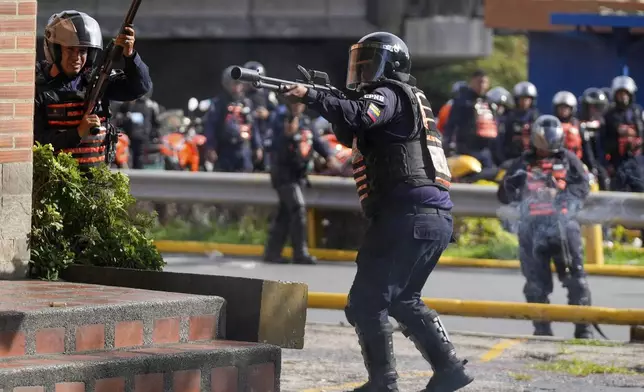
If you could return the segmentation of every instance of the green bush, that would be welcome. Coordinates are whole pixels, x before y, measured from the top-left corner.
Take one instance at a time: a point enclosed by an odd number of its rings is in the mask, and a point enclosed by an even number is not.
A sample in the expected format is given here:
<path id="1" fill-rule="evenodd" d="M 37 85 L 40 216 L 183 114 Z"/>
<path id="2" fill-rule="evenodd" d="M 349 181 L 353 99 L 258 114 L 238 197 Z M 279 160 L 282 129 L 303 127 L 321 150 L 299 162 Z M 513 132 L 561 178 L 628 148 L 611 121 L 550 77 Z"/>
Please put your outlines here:
<path id="1" fill-rule="evenodd" d="M 134 208 L 135 200 L 130 194 L 128 178 L 122 174 L 112 172 L 105 166 L 92 169 L 87 177 L 81 173 L 75 160 L 68 154 L 55 154 L 51 145 L 37 145 L 33 150 L 33 165 L 34 169 L 32 230 L 30 237 L 32 274 L 42 279 L 55 280 L 61 270 L 73 263 L 137 269 L 161 270 L 165 263 L 151 240 L 146 234 L 154 225 L 155 218 L 153 214 L 139 212 Z"/>

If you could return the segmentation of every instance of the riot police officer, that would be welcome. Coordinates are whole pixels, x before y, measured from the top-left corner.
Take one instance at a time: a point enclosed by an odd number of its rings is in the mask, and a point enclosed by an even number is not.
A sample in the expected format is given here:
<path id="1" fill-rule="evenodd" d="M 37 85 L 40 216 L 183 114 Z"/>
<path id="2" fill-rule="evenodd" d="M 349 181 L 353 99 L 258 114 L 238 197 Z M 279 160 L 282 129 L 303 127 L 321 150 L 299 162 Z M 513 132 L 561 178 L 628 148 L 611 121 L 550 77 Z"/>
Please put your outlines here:
<path id="1" fill-rule="evenodd" d="M 36 64 L 36 83 L 34 117 L 34 140 L 43 144 L 51 144 L 55 150 L 71 153 L 83 170 L 96 166 L 106 161 L 105 152 L 108 143 L 115 143 L 115 140 L 106 140 L 106 130 L 110 125 L 109 101 L 129 101 L 141 97 L 153 87 L 147 67 L 134 49 L 135 33 L 133 27 L 126 27 L 125 31 L 117 37 L 115 44 L 123 47 L 124 69 L 118 70 L 111 75 L 104 95 L 96 110 L 96 114 L 84 116 L 85 96 L 90 81 L 89 77 L 103 48 L 101 30 L 97 21 L 85 13 L 70 10 L 51 15 L 45 28 L 44 49 L 46 60 Z M 100 132 L 90 132 L 96 128 Z"/>
<path id="2" fill-rule="evenodd" d="M 495 87 L 488 91 L 486 95 L 491 104 L 496 115 L 496 119 L 498 128 L 498 135 L 496 139 L 494 151 L 494 157 L 497 164 L 503 164 L 502 154 L 505 132 L 505 124 L 508 114 L 514 107 L 514 100 L 512 95 L 509 91 L 502 87 Z"/>
<path id="3" fill-rule="evenodd" d="M 627 76 L 618 76 L 612 80 L 612 94 L 614 102 L 611 108 L 604 114 L 605 124 L 604 131 L 601 137 L 601 145 L 604 149 L 605 154 L 604 158 L 609 171 L 612 175 L 612 189 L 618 191 L 644 192 L 644 170 L 638 160 L 641 160 L 642 140 L 644 136 L 644 113 L 641 107 L 634 102 L 637 86 L 634 80 Z"/>
<path id="4" fill-rule="evenodd" d="M 538 93 L 535 85 L 527 81 L 524 81 L 516 84 L 513 88 L 514 99 L 516 106 L 507 114 L 504 129 L 505 130 L 503 139 L 500 159 L 504 161 L 517 158 L 529 147 L 530 134 L 530 127 L 539 115 L 538 111 L 535 106 Z"/>
<path id="5" fill-rule="evenodd" d="M 281 254 L 286 240 L 289 236 L 293 249 L 293 261 L 297 264 L 316 264 L 316 259 L 308 253 L 306 224 L 307 220 L 305 202 L 301 187 L 308 182 L 307 175 L 312 168 L 312 160 L 314 150 L 328 161 L 333 159 L 328 146 L 320 138 L 318 133 L 313 131 L 311 119 L 303 113 L 306 107 L 303 103 L 292 103 L 287 106 L 280 108 L 274 116 L 271 126 L 274 131 L 274 137 L 271 152 L 273 163 L 271 167 L 271 181 L 278 194 L 279 200 L 279 209 L 271 225 L 265 248 L 264 260 L 268 262 L 284 263 Z"/>
<path id="6" fill-rule="evenodd" d="M 301 100 L 332 123 L 338 140 L 346 146 L 353 146 L 354 179 L 363 211 L 370 221 L 365 238 L 356 258 L 357 270 L 345 312 L 348 320 L 356 329 L 370 381 L 355 391 L 398 391 L 391 327 L 387 315 L 394 317 L 434 369 L 434 373 L 424 391 L 455 391 L 472 382 L 473 378 L 466 374 L 463 361 L 457 358 L 454 347 L 436 311 L 428 308 L 420 299 L 421 290 L 451 238 L 453 226 L 450 211 L 453 205 L 449 193 L 451 177 L 430 105 L 423 92 L 415 87 L 415 80 L 410 74 L 411 61 L 407 45 L 394 34 L 377 32 L 365 36 L 350 49 L 346 87 L 363 93 L 358 100 L 350 100 L 300 85 L 293 86 L 286 94 L 289 99 Z"/>
<path id="7" fill-rule="evenodd" d="M 484 168 L 493 168 L 495 164 L 493 154 L 496 139 L 498 135 L 498 128 L 492 106 L 486 95 L 489 85 L 489 79 L 483 70 L 477 70 L 471 76 L 468 88 L 462 89 L 458 97 L 454 99 L 444 131 L 443 143 L 447 145 L 450 151 L 455 149 L 457 153 L 472 156 L 479 160 Z"/>
<path id="8" fill-rule="evenodd" d="M 589 180 L 582 163 L 578 157 L 564 147 L 564 131 L 560 121 L 552 115 L 542 115 L 532 124 L 530 148 L 514 161 L 498 191 L 498 198 L 502 204 L 520 203 L 519 236 L 519 256 L 522 272 L 525 278 L 524 295 L 529 303 L 549 303 L 549 296 L 553 289 L 553 283 L 550 260 L 554 260 L 558 278 L 567 289 L 569 305 L 591 306 L 591 298 L 583 263 L 583 252 L 580 227 L 574 216 L 590 193 Z M 534 335 L 547 336 L 553 335 L 550 322 L 534 321 Z M 574 338 L 592 338 L 592 333 L 588 324 L 576 324 Z"/>
<path id="9" fill-rule="evenodd" d="M 597 162 L 598 177 L 600 190 L 609 190 L 609 177 L 603 165 L 605 153 L 600 141 L 600 137 L 604 132 L 604 113 L 609 105 L 609 99 L 601 89 L 592 87 L 585 90 L 582 94 L 579 114 L 580 126 L 584 131 Z"/>
<path id="10" fill-rule="evenodd" d="M 579 121 L 575 116 L 578 104 L 577 99 L 570 91 L 560 91 L 554 95 L 552 102 L 555 115 L 561 122 L 564 132 L 564 147 L 575 154 L 595 176 L 599 176 L 599 165 L 598 165 L 590 143 L 590 138 L 586 133 L 586 129 L 581 126 Z"/>
<path id="11" fill-rule="evenodd" d="M 217 97 L 213 99 L 208 111 L 205 116 L 204 125 L 204 133 L 207 138 L 209 160 L 216 161 L 219 169 L 225 172 L 253 172 L 253 160 L 261 158 L 262 153 L 261 144 L 261 139 L 252 115 L 252 102 L 245 95 L 243 84 L 232 79 L 230 75 L 231 65 L 223 71 L 221 81 L 225 91 Z"/>
<path id="12" fill-rule="evenodd" d="M 262 144 L 263 156 L 261 160 L 259 158 L 254 163 L 257 171 L 269 170 L 270 166 L 270 160 L 268 152 L 272 143 L 273 131 L 270 125 L 271 123 L 270 117 L 272 112 L 276 109 L 279 104 L 275 92 L 268 90 L 255 88 L 252 84 L 248 84 L 247 96 L 251 101 L 253 105 L 253 114 Z M 262 64 L 256 61 L 249 61 L 244 64 L 244 68 L 255 70 L 262 76 L 266 76 L 266 69 Z"/>
<path id="13" fill-rule="evenodd" d="M 461 92 L 466 89 L 468 85 L 466 81 L 457 81 L 452 85 L 451 90 L 451 97 L 440 109 L 437 117 L 436 124 L 438 130 L 441 134 L 444 132 L 444 128 L 448 120 L 454 98 L 458 97 Z"/>
<path id="14" fill-rule="evenodd" d="M 145 149 L 150 143 L 160 124 L 158 120 L 159 110 L 158 104 L 150 99 L 147 94 L 133 101 L 124 102 L 119 108 L 120 120 L 120 125 L 129 138 L 132 158 L 132 165 L 133 169 L 143 169 Z"/>

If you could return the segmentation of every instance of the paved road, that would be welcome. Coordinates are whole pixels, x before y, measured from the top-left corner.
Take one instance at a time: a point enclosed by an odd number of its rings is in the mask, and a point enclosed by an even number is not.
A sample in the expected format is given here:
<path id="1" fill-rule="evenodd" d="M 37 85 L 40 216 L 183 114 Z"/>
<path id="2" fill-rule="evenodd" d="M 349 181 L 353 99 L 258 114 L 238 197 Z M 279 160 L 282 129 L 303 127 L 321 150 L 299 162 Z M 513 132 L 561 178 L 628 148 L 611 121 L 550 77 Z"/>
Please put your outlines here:
<path id="1" fill-rule="evenodd" d="M 165 271 L 236 276 L 275 280 L 303 282 L 309 284 L 309 291 L 348 293 L 356 269 L 352 263 L 323 263 L 316 266 L 282 265 L 265 264 L 251 258 L 233 258 L 213 255 L 209 257 L 193 255 L 164 255 L 168 265 Z M 524 301 L 522 290 L 524 281 L 518 270 L 497 270 L 452 268 L 438 267 L 431 276 L 423 292 L 426 297 L 520 302 Z M 625 278 L 589 276 L 589 282 L 592 292 L 594 305 L 621 308 L 641 308 L 644 303 L 644 280 Z M 446 316 L 443 321 L 452 330 L 510 334 L 531 334 L 532 329 L 530 321 L 471 318 Z M 343 312 L 331 310 L 310 310 L 308 316 L 309 322 L 337 323 L 345 321 Z M 604 331 L 611 340 L 628 340 L 629 328 L 621 326 L 603 326 Z M 562 337 L 572 337 L 573 325 L 565 323 L 554 323 L 555 334 Z M 551 298 L 552 303 L 567 304 L 566 291 L 558 284 Z"/>

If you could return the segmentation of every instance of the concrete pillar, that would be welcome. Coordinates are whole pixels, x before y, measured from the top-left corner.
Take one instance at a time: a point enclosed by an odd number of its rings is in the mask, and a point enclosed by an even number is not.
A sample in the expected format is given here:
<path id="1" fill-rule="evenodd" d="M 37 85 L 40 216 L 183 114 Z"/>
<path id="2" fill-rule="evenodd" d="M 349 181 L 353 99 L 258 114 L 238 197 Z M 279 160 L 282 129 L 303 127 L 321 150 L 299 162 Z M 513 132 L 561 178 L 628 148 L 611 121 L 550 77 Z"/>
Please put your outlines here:
<path id="1" fill-rule="evenodd" d="M 0 5 L 0 279 L 18 279 L 26 277 L 30 255 L 28 241 L 31 225 L 32 172 L 33 114 L 36 24 L 37 2 L 33 0 L 1 0 Z"/>
<path id="2" fill-rule="evenodd" d="M 404 14 L 406 7 L 406 1 L 402 0 L 367 0 L 367 20 L 379 29 L 378 30 L 392 33 L 401 36 L 402 32 Z"/>

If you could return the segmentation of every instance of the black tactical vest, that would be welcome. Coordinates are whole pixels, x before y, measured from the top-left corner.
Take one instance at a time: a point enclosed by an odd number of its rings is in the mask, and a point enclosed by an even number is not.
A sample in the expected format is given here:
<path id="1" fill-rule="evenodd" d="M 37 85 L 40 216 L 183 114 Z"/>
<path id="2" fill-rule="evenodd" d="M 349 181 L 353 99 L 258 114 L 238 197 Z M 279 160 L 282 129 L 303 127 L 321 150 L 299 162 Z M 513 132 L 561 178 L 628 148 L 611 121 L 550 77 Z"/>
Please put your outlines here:
<path id="1" fill-rule="evenodd" d="M 56 90 L 50 86 L 44 75 L 41 67 L 36 67 L 36 96 L 41 97 L 41 101 L 46 109 L 46 121 L 43 122 L 47 128 L 47 132 L 75 132 L 81 121 L 84 113 L 85 97 L 85 90 L 73 91 Z M 78 163 L 81 170 L 86 170 L 92 167 L 97 166 L 108 161 L 106 154 L 106 148 L 108 143 L 106 130 L 111 125 L 108 123 L 109 109 L 103 107 L 100 103 L 98 113 L 104 128 L 98 134 L 85 136 L 78 145 L 66 146 L 57 152 L 70 153 Z"/>
<path id="2" fill-rule="evenodd" d="M 434 116 L 429 103 L 423 92 L 416 88 L 394 80 L 388 80 L 375 86 L 388 86 L 397 91 L 402 91 L 409 100 L 415 125 L 406 141 L 400 142 L 371 137 L 361 132 L 353 141 L 353 172 L 359 198 L 365 215 L 372 216 L 379 208 L 379 200 L 398 185 L 403 183 L 412 187 L 435 186 L 445 190 L 449 190 L 451 178 L 441 141 L 441 137 L 436 128 Z"/>

